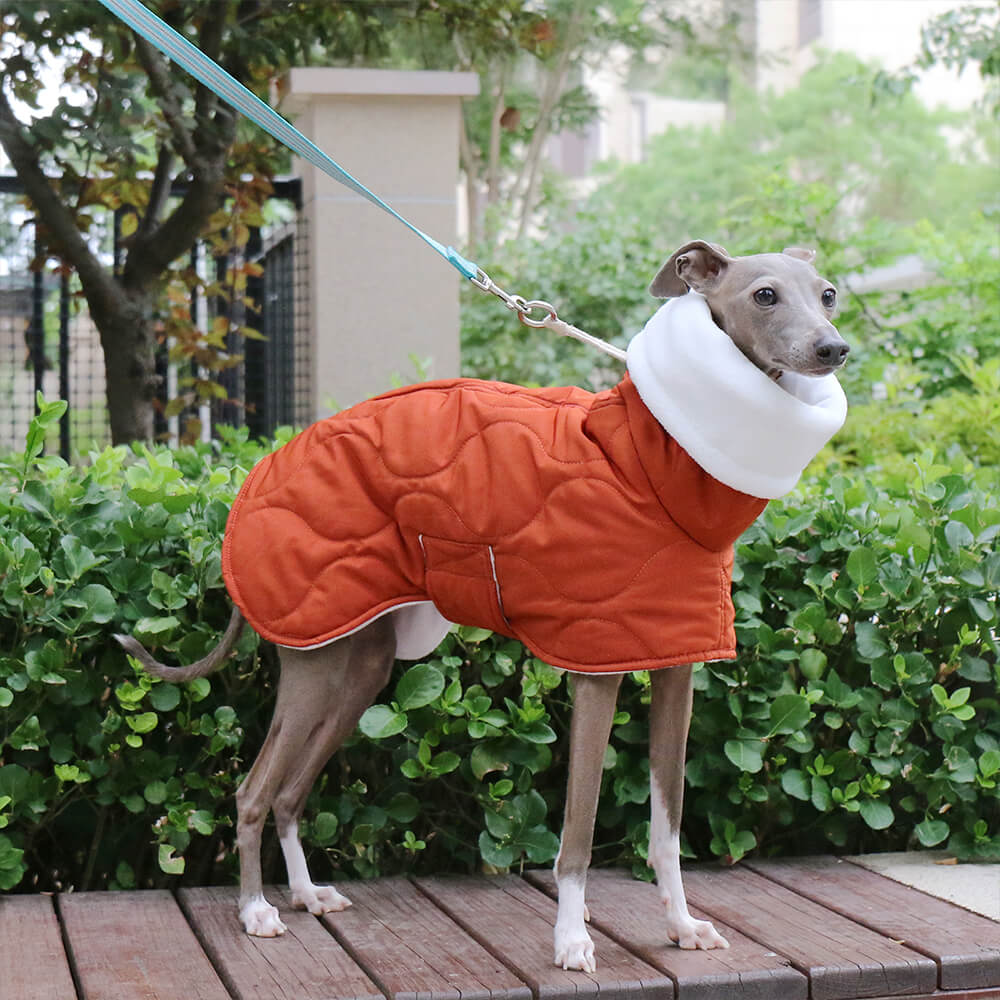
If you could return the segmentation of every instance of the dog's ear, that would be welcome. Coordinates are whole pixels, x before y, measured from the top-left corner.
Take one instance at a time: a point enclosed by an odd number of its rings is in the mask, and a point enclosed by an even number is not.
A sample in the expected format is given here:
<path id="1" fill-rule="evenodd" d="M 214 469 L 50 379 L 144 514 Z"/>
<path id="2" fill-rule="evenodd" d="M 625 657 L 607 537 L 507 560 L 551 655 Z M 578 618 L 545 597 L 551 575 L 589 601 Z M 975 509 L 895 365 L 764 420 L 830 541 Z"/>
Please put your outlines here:
<path id="1" fill-rule="evenodd" d="M 782 252 L 787 255 L 804 261 L 812 265 L 816 257 L 816 251 L 812 249 L 797 247 L 785 247 Z"/>
<path id="2" fill-rule="evenodd" d="M 655 276 L 649 287 L 650 294 L 660 299 L 684 295 L 689 288 L 699 291 L 711 288 L 718 280 L 732 259 L 723 247 L 700 240 L 696 240 L 685 244 L 672 255 Z"/>

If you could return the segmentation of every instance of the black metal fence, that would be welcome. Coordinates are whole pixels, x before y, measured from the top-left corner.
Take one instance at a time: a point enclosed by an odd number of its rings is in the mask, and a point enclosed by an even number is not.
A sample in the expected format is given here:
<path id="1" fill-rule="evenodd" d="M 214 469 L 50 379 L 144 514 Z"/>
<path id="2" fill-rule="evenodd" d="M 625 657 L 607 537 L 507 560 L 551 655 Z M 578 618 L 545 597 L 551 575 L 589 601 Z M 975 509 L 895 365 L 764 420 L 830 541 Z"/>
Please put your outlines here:
<path id="1" fill-rule="evenodd" d="M 59 429 L 58 450 L 67 460 L 110 442 L 103 356 L 98 330 L 90 318 L 75 274 L 42 254 L 29 209 L 25 207 L 18 179 L 0 176 L 0 451 L 20 450 L 35 408 L 35 395 L 40 389 L 48 399 L 63 398 L 70 404 Z M 265 340 L 253 340 L 231 333 L 226 349 L 244 360 L 218 378 L 229 396 L 197 414 L 210 427 L 221 423 L 248 427 L 253 435 L 268 435 L 279 425 L 305 425 L 313 419 L 305 225 L 300 209 L 300 181 L 276 182 L 269 226 L 252 232 L 244 254 L 263 266 L 261 276 L 249 279 L 242 301 L 202 303 L 202 315 L 209 320 L 222 313 L 263 333 Z M 161 390 L 155 431 L 160 439 L 176 441 L 180 425 L 163 414 L 179 374 L 163 342 L 158 362 Z M 110 212 L 104 225 L 95 226 L 95 251 L 115 266 L 115 224 Z M 223 274 L 228 263 L 201 246 L 191 252 Z"/>

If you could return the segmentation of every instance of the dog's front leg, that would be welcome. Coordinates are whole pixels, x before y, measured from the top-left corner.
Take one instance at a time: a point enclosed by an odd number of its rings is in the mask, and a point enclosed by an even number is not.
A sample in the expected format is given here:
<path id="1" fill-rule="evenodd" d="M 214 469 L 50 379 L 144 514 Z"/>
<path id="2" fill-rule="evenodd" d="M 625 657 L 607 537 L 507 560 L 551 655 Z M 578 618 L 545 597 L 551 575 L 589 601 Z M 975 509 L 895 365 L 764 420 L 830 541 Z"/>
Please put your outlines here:
<path id="1" fill-rule="evenodd" d="M 594 675 L 580 674 L 574 676 L 574 692 L 568 784 L 564 822 L 559 854 L 554 868 L 558 891 L 558 907 L 554 938 L 556 964 L 565 969 L 595 971 L 594 945 L 584 925 L 588 917 L 585 902 L 585 892 L 605 751 L 614 715 L 621 675 Z"/>
<path id="2" fill-rule="evenodd" d="M 652 697 L 650 717 L 650 748 L 651 814 L 649 864 L 654 868 L 662 899 L 667 909 L 667 930 L 669 938 L 685 949 L 729 948 L 728 943 L 709 922 L 693 919 L 688 911 L 680 873 L 680 830 L 684 787 L 685 751 L 692 706 L 692 667 L 687 665 L 657 670 L 651 673 Z"/>

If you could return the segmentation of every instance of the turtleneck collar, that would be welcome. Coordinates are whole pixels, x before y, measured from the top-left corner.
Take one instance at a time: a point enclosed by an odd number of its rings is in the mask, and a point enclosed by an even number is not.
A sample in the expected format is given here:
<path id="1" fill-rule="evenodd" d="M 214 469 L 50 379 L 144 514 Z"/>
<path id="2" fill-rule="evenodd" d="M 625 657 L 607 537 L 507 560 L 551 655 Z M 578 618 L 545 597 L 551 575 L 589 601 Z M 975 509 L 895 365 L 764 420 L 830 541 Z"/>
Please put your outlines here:
<path id="1" fill-rule="evenodd" d="M 805 467 L 845 421 L 848 403 L 835 375 L 813 378 L 786 371 L 777 383 L 751 363 L 712 319 L 706 299 L 694 291 L 665 303 L 628 345 L 627 368 L 640 398 L 659 423 L 707 473 L 732 488 L 755 497 L 774 499 L 794 489 Z"/>

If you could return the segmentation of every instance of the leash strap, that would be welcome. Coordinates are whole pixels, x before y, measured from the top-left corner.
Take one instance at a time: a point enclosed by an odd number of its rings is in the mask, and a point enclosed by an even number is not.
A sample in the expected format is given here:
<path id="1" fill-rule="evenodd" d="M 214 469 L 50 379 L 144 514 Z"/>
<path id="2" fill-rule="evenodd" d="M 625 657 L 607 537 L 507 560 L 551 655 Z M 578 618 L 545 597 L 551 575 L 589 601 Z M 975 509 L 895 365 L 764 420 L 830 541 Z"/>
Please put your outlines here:
<path id="1" fill-rule="evenodd" d="M 338 164 L 280 115 L 190 42 L 137 0 L 100 0 L 104 7 L 237 110 L 305 160 L 381 209 L 403 224 L 480 289 L 498 297 L 529 327 L 546 328 L 581 341 L 624 361 L 625 352 L 560 320 L 551 304 L 537 300 L 530 301 L 504 292 L 478 265 L 464 257 L 453 246 L 445 246 L 415 226 Z M 544 319 L 532 319 L 530 313 L 538 308 L 545 311 Z"/>
<path id="2" fill-rule="evenodd" d="M 464 257 L 452 246 L 445 246 L 415 226 L 350 174 L 288 122 L 194 45 L 151 12 L 138 0 L 99 0 L 103 5 L 131 28 L 232 106 L 298 155 L 398 220 L 457 269 L 465 278 L 474 279 L 481 273 L 477 265 Z"/>

